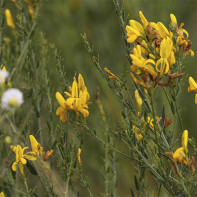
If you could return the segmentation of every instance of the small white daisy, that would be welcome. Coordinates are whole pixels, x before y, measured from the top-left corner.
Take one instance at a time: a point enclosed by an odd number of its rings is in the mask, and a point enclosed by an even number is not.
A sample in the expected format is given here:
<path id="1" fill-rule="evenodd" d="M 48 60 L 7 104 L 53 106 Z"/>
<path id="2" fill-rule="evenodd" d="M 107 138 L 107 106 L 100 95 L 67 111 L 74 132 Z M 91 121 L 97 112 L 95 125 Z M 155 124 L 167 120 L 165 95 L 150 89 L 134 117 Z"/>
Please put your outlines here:
<path id="1" fill-rule="evenodd" d="M 8 111 L 11 111 L 15 109 L 20 106 L 23 102 L 23 93 L 19 90 L 15 88 L 11 88 L 7 90 L 3 93 L 3 95 L 1 99 L 1 105 L 2 109 L 4 109 Z"/>
<path id="2" fill-rule="evenodd" d="M 10 73 L 5 70 L 1 70 L 0 68 L 0 83 L 1 85 L 4 81 L 5 83 L 5 81 L 9 74 Z"/>

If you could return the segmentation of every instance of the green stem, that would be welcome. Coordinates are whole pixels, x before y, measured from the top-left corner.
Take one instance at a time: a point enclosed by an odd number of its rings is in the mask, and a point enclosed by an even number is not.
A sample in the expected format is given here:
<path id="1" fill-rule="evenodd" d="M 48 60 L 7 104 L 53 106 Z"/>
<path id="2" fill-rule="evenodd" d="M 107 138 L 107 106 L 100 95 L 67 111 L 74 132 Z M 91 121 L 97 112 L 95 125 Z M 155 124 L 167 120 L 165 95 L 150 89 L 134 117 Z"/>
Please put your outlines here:
<path id="1" fill-rule="evenodd" d="M 27 197 L 30 197 L 28 186 L 25 175 L 23 175 L 25 188 L 26 189 Z"/>

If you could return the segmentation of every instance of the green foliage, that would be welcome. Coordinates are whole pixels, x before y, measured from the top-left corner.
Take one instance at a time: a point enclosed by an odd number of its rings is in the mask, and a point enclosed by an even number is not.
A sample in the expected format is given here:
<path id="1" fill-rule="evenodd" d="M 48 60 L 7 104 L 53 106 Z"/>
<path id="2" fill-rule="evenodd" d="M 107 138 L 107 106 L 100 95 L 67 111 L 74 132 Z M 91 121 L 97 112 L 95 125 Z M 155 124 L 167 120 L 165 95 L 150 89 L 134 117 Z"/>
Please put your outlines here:
<path id="1" fill-rule="evenodd" d="M 192 49 L 196 48 L 196 43 L 194 23 L 196 2 L 186 1 L 182 7 L 179 0 L 173 1 L 146 1 L 140 0 L 126 1 L 72 0 L 64 1 L 16 0 L 12 1 L 0 0 L 0 63 L 5 66 L 10 75 L 0 87 L 0 97 L 11 86 L 20 90 L 23 94 L 24 103 L 14 111 L 8 111 L 0 109 L 1 118 L 0 141 L 0 191 L 4 192 L 5 196 L 103 196 L 188 196 L 195 196 L 197 188 L 194 162 L 196 158 L 195 131 L 197 127 L 195 123 L 195 106 L 193 97 L 186 93 L 188 85 L 187 79 L 190 72 L 195 80 L 194 66 L 195 58 L 183 60 L 183 52 L 179 52 L 179 48 L 177 44 L 176 62 L 171 72 L 182 75 L 171 80 L 168 86 L 160 86 L 155 82 L 152 88 L 145 88 L 133 81 L 130 75 L 132 60 L 130 56 L 136 43 L 128 44 L 126 28 L 130 19 L 137 19 L 137 14 L 141 9 L 150 21 L 162 21 L 168 29 L 170 12 L 176 14 L 178 21 L 184 21 L 186 28 L 190 33 L 190 37 L 193 42 Z M 66 122 L 61 122 L 60 117 L 56 115 L 59 105 L 55 93 L 71 92 L 72 82 L 76 81 L 79 73 L 83 76 L 90 98 L 91 104 L 87 102 L 88 108 L 83 106 L 83 110 L 88 110 L 90 114 L 87 118 L 80 110 L 73 107 L 63 106 L 67 116 Z M 12 170 L 12 164 L 17 158 L 16 154 L 10 147 L 11 145 L 25 147 L 30 147 L 24 151 L 37 156 L 36 162 L 27 159 L 27 164 L 23 163 L 24 173 L 20 171 L 18 161 L 16 172 Z M 184 129 L 189 129 L 189 134 L 187 159 L 178 163 L 170 154 L 174 154 L 181 143 L 181 135 Z M 29 135 L 33 135 L 43 148 L 43 154 L 41 158 L 35 152 L 29 139 Z M 5 9 L 11 9 L 15 29 L 6 22 Z M 141 108 L 136 104 L 135 93 L 136 88 L 142 100 Z M 115 79 L 104 69 L 105 67 L 117 74 Z M 176 30 L 171 23 L 169 27 L 175 36 Z M 164 76 L 163 81 L 168 84 L 168 78 Z M 63 99 L 67 102 L 69 97 L 64 95 Z M 172 41 L 176 44 L 176 35 Z M 151 51 L 151 45 L 147 49 Z"/>

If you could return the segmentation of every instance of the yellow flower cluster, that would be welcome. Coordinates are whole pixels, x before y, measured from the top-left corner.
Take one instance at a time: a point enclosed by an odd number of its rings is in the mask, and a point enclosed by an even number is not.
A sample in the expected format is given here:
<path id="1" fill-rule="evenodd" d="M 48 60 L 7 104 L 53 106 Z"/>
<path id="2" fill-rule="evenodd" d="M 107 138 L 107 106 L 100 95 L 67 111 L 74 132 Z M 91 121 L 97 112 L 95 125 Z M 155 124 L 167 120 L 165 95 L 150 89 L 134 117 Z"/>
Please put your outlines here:
<path id="1" fill-rule="evenodd" d="M 164 84 L 161 80 L 163 75 L 167 75 L 171 80 L 176 76 L 170 74 L 176 62 L 175 54 L 178 53 L 182 48 L 184 56 L 189 53 L 194 57 L 194 52 L 190 49 L 191 45 L 191 41 L 188 39 L 189 35 L 187 31 L 182 28 L 183 22 L 178 28 L 176 17 L 172 14 L 170 15 L 171 19 L 171 27 L 169 31 L 161 22 L 148 22 L 140 10 L 139 14 L 142 24 L 134 20 L 130 20 L 128 25 L 126 26 L 127 38 L 127 43 L 136 43 L 135 47 L 133 48 L 133 52 L 130 56 L 132 60 L 131 71 L 132 69 L 131 75 L 135 83 L 139 84 L 145 87 L 149 88 L 151 87 L 149 81 L 151 80 L 153 83 L 153 87 L 157 84 L 162 86 L 166 86 L 170 84 Z"/>
<path id="2" fill-rule="evenodd" d="M 29 148 L 27 147 L 22 148 L 20 145 L 14 146 L 15 145 L 11 145 L 11 148 L 16 155 L 16 160 L 12 165 L 12 170 L 15 171 L 16 171 L 16 166 L 17 164 L 22 174 L 24 173 L 23 168 L 23 164 L 24 166 L 27 162 L 27 160 L 29 160 L 33 161 L 37 160 L 37 157 L 42 158 L 42 154 L 43 148 L 37 141 L 33 135 L 30 135 L 29 137 L 32 149 L 32 151 L 24 153 L 25 150 Z"/>
<path id="3" fill-rule="evenodd" d="M 74 111 L 77 115 L 78 116 L 80 112 L 85 118 L 89 116 L 88 105 L 91 102 L 88 102 L 88 101 L 90 97 L 84 82 L 83 78 L 81 74 L 79 74 L 78 79 L 78 84 L 75 78 L 74 79 L 72 86 L 73 87 L 69 86 L 69 92 L 64 92 L 67 98 L 65 101 L 64 97 L 58 92 L 56 92 L 56 98 L 60 105 L 60 106 L 56 111 L 56 115 L 60 115 L 60 119 L 63 123 L 64 122 L 67 120 L 67 112 L 70 111 Z"/>

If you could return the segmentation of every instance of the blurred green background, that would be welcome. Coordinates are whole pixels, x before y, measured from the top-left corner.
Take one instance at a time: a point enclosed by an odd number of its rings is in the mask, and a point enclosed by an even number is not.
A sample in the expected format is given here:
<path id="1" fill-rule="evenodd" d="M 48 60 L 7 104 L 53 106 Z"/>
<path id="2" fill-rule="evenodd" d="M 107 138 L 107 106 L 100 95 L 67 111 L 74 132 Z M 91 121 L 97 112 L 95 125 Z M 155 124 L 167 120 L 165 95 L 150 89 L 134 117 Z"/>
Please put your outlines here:
<path id="1" fill-rule="evenodd" d="M 115 9 L 112 0 L 49 0 L 44 2 L 40 13 L 39 22 L 39 27 L 41 31 L 45 33 L 46 37 L 50 43 L 54 43 L 57 48 L 61 50 L 64 58 L 64 63 L 67 73 L 67 80 L 70 84 L 75 73 L 82 73 L 91 96 L 90 115 L 88 119 L 93 128 L 100 129 L 101 120 L 98 116 L 98 110 L 95 103 L 95 94 L 98 86 L 100 89 L 101 99 L 113 126 L 114 124 L 118 123 L 120 115 L 120 106 L 117 100 L 98 71 L 93 64 L 84 45 L 83 41 L 80 34 L 85 32 L 91 44 L 93 44 L 95 52 L 99 54 L 100 58 L 100 63 L 103 67 L 107 67 L 114 73 L 122 73 L 129 76 L 130 66 L 127 58 L 118 17 L 116 16 Z M 193 44 L 192 49 L 196 53 L 197 43 L 197 27 L 196 23 L 197 15 L 197 0 L 125 0 L 123 4 L 126 12 L 127 19 L 134 19 L 139 21 L 138 13 L 141 9 L 148 21 L 161 21 L 167 26 L 170 21 L 170 12 L 176 15 L 179 26 L 181 22 L 185 23 L 184 28 L 189 32 L 190 38 Z M 197 139 L 197 125 L 196 121 L 197 113 L 197 107 L 194 103 L 195 93 L 187 93 L 188 81 L 188 77 L 191 76 L 197 80 L 197 58 L 195 55 L 193 58 L 187 57 L 185 61 L 186 67 L 186 72 L 183 81 L 183 85 L 180 98 L 180 111 L 181 109 L 184 128 L 189 130 L 189 137 L 193 136 Z M 102 164 L 102 157 L 103 151 L 101 145 L 97 144 L 92 139 L 88 139 L 82 151 L 82 160 L 85 174 L 88 174 L 88 180 L 93 191 L 98 196 L 104 190 L 100 173 L 100 169 Z M 133 183 L 133 177 L 135 172 L 132 169 L 132 163 L 126 159 L 118 162 L 118 191 L 117 196 L 130 196 L 129 188 Z M 167 104 L 160 96 L 156 97 L 157 102 Z M 55 78 L 56 86 L 60 85 L 59 78 Z M 155 181 L 150 178 L 150 184 Z M 56 65 L 49 65 L 50 69 Z M 129 170 L 127 166 L 131 166 Z M 65 87 L 58 87 L 61 89 Z"/>

